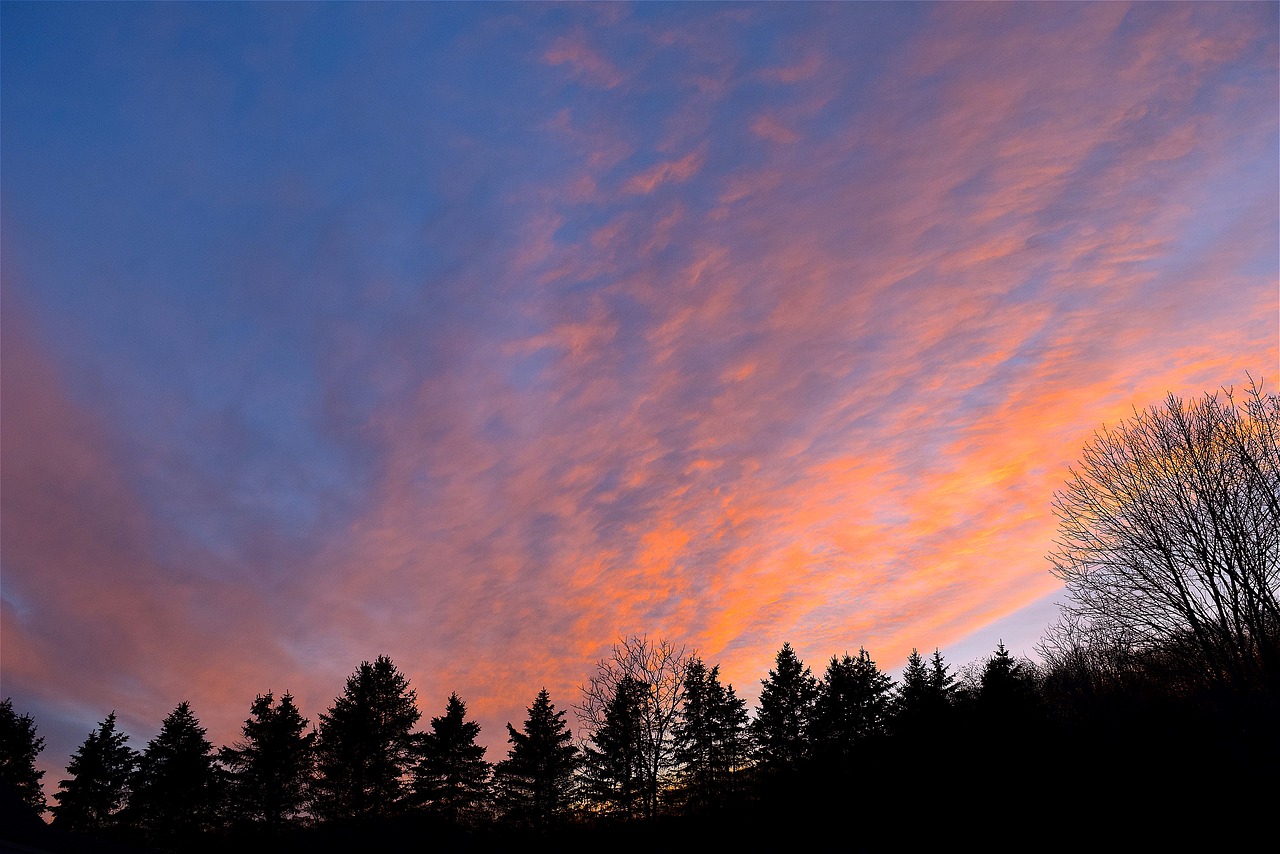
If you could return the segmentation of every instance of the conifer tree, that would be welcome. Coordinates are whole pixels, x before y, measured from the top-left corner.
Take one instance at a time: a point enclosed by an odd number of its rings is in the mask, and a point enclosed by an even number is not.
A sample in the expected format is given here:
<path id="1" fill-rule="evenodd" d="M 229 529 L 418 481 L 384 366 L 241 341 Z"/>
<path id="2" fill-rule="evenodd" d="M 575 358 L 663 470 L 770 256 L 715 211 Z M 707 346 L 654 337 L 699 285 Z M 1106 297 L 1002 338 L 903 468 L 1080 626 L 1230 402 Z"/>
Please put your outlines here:
<path id="1" fill-rule="evenodd" d="M 222 748 L 218 757 L 229 772 L 229 797 L 237 818 L 264 825 L 268 833 L 278 832 L 281 827 L 301 814 L 307 802 L 314 765 L 315 732 L 307 732 L 308 723 L 296 707 L 291 694 L 285 693 L 276 704 L 272 692 L 257 696 L 242 729 L 243 737 L 235 746 Z"/>
<path id="2" fill-rule="evenodd" d="M 812 742 L 827 760 L 847 759 L 855 746 L 884 733 L 891 707 L 893 682 L 888 675 L 880 671 L 865 649 L 861 647 L 856 659 L 848 655 L 838 658 L 833 656 L 819 688 L 814 710 Z"/>
<path id="3" fill-rule="evenodd" d="M 680 717 L 675 727 L 675 754 L 678 764 L 678 798 L 687 811 L 701 813 L 726 804 L 734 793 L 735 775 L 746 763 L 748 756 L 747 714 L 745 701 L 737 697 L 731 685 L 726 687 L 720 682 L 718 665 L 708 670 L 700 658 L 695 656 L 688 662 L 686 673 L 686 689 Z"/>
<path id="4" fill-rule="evenodd" d="M 645 710 L 648 694 L 646 685 L 627 675 L 616 682 L 614 695 L 605 708 L 602 723 L 590 736 L 584 751 L 586 760 L 585 785 L 587 797 L 609 813 L 630 819 L 643 813 L 646 782 Z"/>
<path id="5" fill-rule="evenodd" d="M 183 701 L 163 720 L 159 735 L 149 742 L 141 757 L 132 785 L 129 809 L 134 821 L 152 841 L 162 847 L 168 847 L 213 828 L 220 804 L 220 780 L 214 764 L 213 744 L 205 737 L 206 732 L 192 712 L 188 702 Z"/>
<path id="6" fill-rule="evenodd" d="M 454 693 L 448 698 L 445 715 L 432 718 L 430 731 L 422 734 L 420 742 L 420 759 L 415 769 L 414 788 L 416 800 L 450 823 L 462 823 L 477 817 L 488 802 L 491 765 L 483 759 L 486 749 L 475 741 L 480 731 L 479 723 L 466 720 L 466 704 Z"/>
<path id="7" fill-rule="evenodd" d="M 128 746 L 128 735 L 116 729 L 116 716 L 114 710 L 89 735 L 71 758 L 67 768 L 70 778 L 60 781 L 60 791 L 54 794 L 56 803 L 53 809 L 55 827 L 73 832 L 99 835 L 116 829 L 119 815 L 128 800 L 130 783 L 139 762 L 138 754 Z"/>
<path id="8" fill-rule="evenodd" d="M 556 710 L 550 700 L 548 691 L 543 687 L 528 710 L 528 715 L 521 732 L 507 724 L 510 747 L 508 757 L 498 763 L 495 769 L 495 779 L 500 808 L 507 819 L 521 825 L 542 829 L 550 828 L 565 815 L 573 797 L 576 773 L 581 764 L 580 753 L 572 742 L 572 735 L 564 719 L 565 712 Z"/>
<path id="9" fill-rule="evenodd" d="M 994 727 L 1006 726 L 1010 724 L 1027 725 L 1034 722 L 1040 712 L 1040 698 L 1036 670 L 1030 661 L 1015 659 L 1000 641 L 994 654 L 987 659 L 983 668 L 977 694 L 979 712 L 984 722 Z"/>
<path id="10" fill-rule="evenodd" d="M 316 747 L 318 776 L 315 786 L 315 809 L 326 818 L 364 817 L 393 814 L 402 808 L 406 790 L 406 777 L 413 759 L 415 737 L 411 731 L 421 716 L 416 704 L 416 696 L 405 677 L 385 654 L 371 664 L 365 660 L 348 679 L 344 690 L 327 713 L 320 714 Z"/>
<path id="11" fill-rule="evenodd" d="M 762 684 L 756 716 L 751 725 L 751 731 L 757 745 L 760 762 L 768 772 L 795 768 L 807 754 L 808 728 L 817 692 L 817 683 L 811 672 L 796 655 L 790 644 L 786 643 L 777 654 L 774 668 Z"/>
<path id="12" fill-rule="evenodd" d="M 0 704 L 0 779 L 14 787 L 24 801 L 39 814 L 47 809 L 41 782 L 44 772 L 36 768 L 35 759 L 44 747 L 44 738 L 36 736 L 37 728 L 30 714 L 17 715 L 13 710 L 11 698 L 6 698 Z"/>

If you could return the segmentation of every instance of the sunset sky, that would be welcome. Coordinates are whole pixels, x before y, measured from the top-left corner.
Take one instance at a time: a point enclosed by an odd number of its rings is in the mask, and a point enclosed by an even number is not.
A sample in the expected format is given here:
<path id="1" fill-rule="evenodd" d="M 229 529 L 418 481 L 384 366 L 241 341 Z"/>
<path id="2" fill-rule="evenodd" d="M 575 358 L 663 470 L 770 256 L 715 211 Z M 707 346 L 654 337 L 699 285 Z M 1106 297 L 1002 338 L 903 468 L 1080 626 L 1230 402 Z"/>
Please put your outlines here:
<path id="1" fill-rule="evenodd" d="M 258 4 L 2 4 L 2 401 L 0 405 L 0 691 L 39 725 L 49 793 L 80 741 L 113 709 L 139 749 L 185 699 L 219 745 L 234 741 L 256 693 L 290 691 L 313 722 L 360 662 L 387 653 L 417 689 L 424 725 L 456 690 L 496 760 L 540 687 L 563 709 L 618 636 L 645 633 L 694 648 L 750 701 L 784 641 L 820 674 L 831 655 L 866 647 L 883 669 L 898 671 L 914 646 L 962 665 L 1005 643 L 1030 655 L 1061 590 L 1045 558 L 1057 530 L 1050 501 L 1093 431 L 1173 393 L 1189 397 L 1254 377 L 1280 387 L 1280 99 L 1277 3 L 1215 4 Z"/>

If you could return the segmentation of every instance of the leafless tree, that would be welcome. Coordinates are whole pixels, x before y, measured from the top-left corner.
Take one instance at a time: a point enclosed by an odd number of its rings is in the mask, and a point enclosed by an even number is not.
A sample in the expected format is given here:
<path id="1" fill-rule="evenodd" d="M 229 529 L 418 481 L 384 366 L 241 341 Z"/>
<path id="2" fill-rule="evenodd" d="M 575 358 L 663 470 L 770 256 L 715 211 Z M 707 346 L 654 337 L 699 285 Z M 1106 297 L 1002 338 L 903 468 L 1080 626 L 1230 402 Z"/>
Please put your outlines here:
<path id="1" fill-rule="evenodd" d="M 597 663 L 596 673 L 581 688 L 582 700 L 575 708 L 583 728 L 589 733 L 597 732 L 604 725 L 606 708 L 617 692 L 618 686 L 625 678 L 633 680 L 645 687 L 645 699 L 642 705 L 643 731 L 641 735 L 643 759 L 643 811 L 648 818 L 656 815 L 662 782 L 673 761 L 673 728 L 684 699 L 686 666 L 692 653 L 663 639 L 652 641 L 643 635 L 621 639 L 613 645 L 611 655 Z"/>
<path id="2" fill-rule="evenodd" d="M 1280 401 L 1251 378 L 1245 393 L 1238 398 L 1230 388 L 1187 402 L 1173 395 L 1116 427 L 1097 432 L 1053 504 L 1061 526 L 1050 558 L 1053 573 L 1067 584 L 1064 627 L 1112 639 L 1121 637 L 1136 651 L 1189 643 L 1207 677 L 1244 686 L 1275 685 L 1280 649 Z"/>

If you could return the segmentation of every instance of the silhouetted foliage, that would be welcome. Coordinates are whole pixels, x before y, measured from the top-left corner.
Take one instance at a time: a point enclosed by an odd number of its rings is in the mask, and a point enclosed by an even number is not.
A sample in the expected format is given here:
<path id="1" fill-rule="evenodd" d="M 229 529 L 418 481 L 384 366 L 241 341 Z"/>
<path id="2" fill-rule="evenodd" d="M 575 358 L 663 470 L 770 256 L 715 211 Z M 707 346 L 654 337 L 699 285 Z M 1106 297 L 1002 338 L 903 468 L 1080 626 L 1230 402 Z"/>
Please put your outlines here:
<path id="1" fill-rule="evenodd" d="M 60 790 L 54 794 L 54 825 L 60 829 L 96 835 L 103 835 L 117 829 L 120 813 L 128 801 L 131 781 L 139 763 L 139 755 L 127 745 L 128 735 L 116 729 L 116 717 L 113 710 L 88 736 L 71 758 L 67 768 L 70 778 L 60 781 Z"/>
<path id="2" fill-rule="evenodd" d="M 337 697 L 327 714 L 320 714 L 316 746 L 317 770 L 315 810 L 325 818 L 356 818 L 391 815 L 402 809 L 406 791 L 406 778 L 414 756 L 414 727 L 421 716 L 415 704 L 416 696 L 408 681 L 387 656 L 379 656 L 373 664 L 366 661 L 348 678 L 343 694 Z"/>
<path id="3" fill-rule="evenodd" d="M 704 813 L 724 807 L 735 799 L 741 786 L 740 773 L 750 762 L 750 745 L 747 727 L 749 720 L 745 701 L 736 696 L 732 685 L 726 686 L 720 682 L 718 665 L 708 670 L 700 658 L 693 656 L 686 667 L 685 694 L 680 716 L 675 725 L 676 799 L 686 812 Z"/>
<path id="4" fill-rule="evenodd" d="M 256 696 L 242 730 L 243 739 L 234 746 L 221 748 L 219 759 L 228 770 L 228 795 L 233 815 L 237 821 L 262 824 L 268 833 L 276 833 L 287 823 L 298 819 L 307 806 L 314 767 L 315 732 L 307 732 L 308 723 L 294 704 L 292 695 L 286 692 L 276 704 L 272 692 Z"/>
<path id="5" fill-rule="evenodd" d="M 44 772 L 36 768 L 35 759 L 44 747 L 44 739 L 36 736 L 37 728 L 30 714 L 17 714 L 13 709 L 11 698 L 6 698 L 0 704 L 0 778 L 15 788 L 26 803 L 39 814 L 47 809 L 41 783 Z"/>
<path id="6" fill-rule="evenodd" d="M 991 727 L 1024 726 L 1034 724 L 1040 717 L 1042 711 L 1039 683 L 1039 674 L 1033 663 L 1026 659 L 1017 659 L 1010 654 L 1001 641 L 996 650 L 984 663 L 976 695 L 982 720 Z"/>
<path id="7" fill-rule="evenodd" d="M 955 680 L 944 661 L 939 650 L 935 650 L 931 660 L 927 664 L 917 650 L 913 649 L 903 673 L 903 678 L 894 698 L 892 728 L 894 732 L 905 735 L 918 735 L 940 726 L 950 715 Z"/>
<path id="8" fill-rule="evenodd" d="M 496 764 L 495 783 L 500 811 L 505 818 L 518 825 L 545 831 L 559 822 L 568 811 L 574 795 L 576 774 L 582 761 L 564 717 L 566 712 L 555 710 L 547 690 L 543 687 L 528 710 L 528 716 L 520 732 L 508 723 L 510 749 L 507 758 Z"/>
<path id="9" fill-rule="evenodd" d="M 811 743 L 827 763 L 849 758 L 855 746 L 885 733 L 892 704 L 893 680 L 878 668 L 865 649 L 860 647 L 857 659 L 846 654 L 839 658 L 833 656 L 819 685 L 812 718 Z"/>
<path id="10" fill-rule="evenodd" d="M 638 782 L 642 815 L 653 817 L 657 812 L 661 788 L 673 762 L 672 730 L 683 701 L 688 655 L 665 640 L 651 642 L 644 636 L 633 636 L 614 645 L 610 658 L 597 662 L 597 672 L 582 689 L 582 703 L 577 707 L 580 718 L 594 737 L 605 726 L 610 707 L 619 700 L 619 685 L 627 683 L 628 702 L 634 702 L 639 719 L 639 746 Z"/>
<path id="11" fill-rule="evenodd" d="M 427 806 L 431 812 L 454 824 L 477 819 L 488 800 L 491 766 L 483 759 L 486 749 L 475 741 L 481 729 L 478 723 L 466 720 L 466 705 L 456 694 L 450 694 L 444 716 L 431 718 L 431 731 L 422 734 L 420 740 L 420 759 L 415 769 L 413 783 L 416 802 Z"/>
<path id="12" fill-rule="evenodd" d="M 645 706 L 648 701 L 648 689 L 646 685 L 624 674 L 615 684 L 613 697 L 604 709 L 602 719 L 589 734 L 589 742 L 583 749 L 585 759 L 584 794 L 588 800 L 611 814 L 629 819 L 645 814 L 643 800 L 647 782 L 647 760 L 645 754 Z"/>
<path id="13" fill-rule="evenodd" d="M 199 724 L 188 703 L 183 701 L 163 720 L 159 735 L 149 742 L 142 754 L 133 782 L 127 813 L 136 827 L 140 828 L 152 843 L 165 848 L 174 847 L 214 827 L 220 804 L 220 781 L 214 762 L 213 744 L 206 739 L 206 729 Z"/>
<path id="14" fill-rule="evenodd" d="M 808 729 L 818 691 L 816 679 L 796 655 L 789 643 L 785 643 L 776 656 L 775 667 L 762 682 L 757 713 L 751 724 L 751 731 L 757 746 L 759 760 L 766 771 L 794 770 L 807 755 Z"/>
<path id="15" fill-rule="evenodd" d="M 1227 683 L 1241 690 L 1276 689 L 1280 661 L 1280 399 L 1251 382 L 1241 402 L 1228 389 L 1188 403 L 1170 394 L 1162 407 L 1151 407 L 1115 428 L 1099 430 L 1053 503 L 1060 522 L 1059 537 L 1051 557 L 1054 574 L 1066 583 L 1065 621 L 1056 633 L 1095 634 L 1109 642 L 1120 636 L 1137 653 L 1160 648 L 1168 655 L 1177 650 L 1193 658 L 1183 677 Z M 1049 642 L 1067 648 L 1081 645 L 1073 639 Z"/>

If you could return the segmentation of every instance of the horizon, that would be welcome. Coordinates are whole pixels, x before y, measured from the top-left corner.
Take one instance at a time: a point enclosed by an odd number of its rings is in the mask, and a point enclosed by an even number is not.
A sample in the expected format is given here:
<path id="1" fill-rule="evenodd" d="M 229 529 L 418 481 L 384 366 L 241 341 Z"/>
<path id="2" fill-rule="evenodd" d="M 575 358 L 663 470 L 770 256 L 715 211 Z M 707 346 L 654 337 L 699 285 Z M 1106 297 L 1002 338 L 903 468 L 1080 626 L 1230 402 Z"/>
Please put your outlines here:
<path id="1" fill-rule="evenodd" d="M 1030 657 L 1062 591 L 1047 562 L 1058 526 L 1050 502 L 1095 431 L 1175 395 L 1192 398 L 1257 379 L 1273 394 L 1280 382 L 1280 24 L 1276 3 L 427 4 L 3 4 L 0 430 L 0 693 L 38 723 L 48 795 L 83 738 L 113 709 L 139 750 L 178 703 L 187 700 L 216 745 L 232 744 L 256 694 L 290 691 L 313 725 L 360 662 L 388 654 L 409 679 L 426 723 L 457 692 L 495 760 L 540 687 L 572 718 L 577 689 L 620 637 L 643 634 L 695 649 L 750 703 L 785 641 L 818 676 L 831 656 L 863 648 L 895 679 L 913 646 L 958 668 L 1005 646 Z"/>

